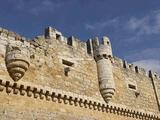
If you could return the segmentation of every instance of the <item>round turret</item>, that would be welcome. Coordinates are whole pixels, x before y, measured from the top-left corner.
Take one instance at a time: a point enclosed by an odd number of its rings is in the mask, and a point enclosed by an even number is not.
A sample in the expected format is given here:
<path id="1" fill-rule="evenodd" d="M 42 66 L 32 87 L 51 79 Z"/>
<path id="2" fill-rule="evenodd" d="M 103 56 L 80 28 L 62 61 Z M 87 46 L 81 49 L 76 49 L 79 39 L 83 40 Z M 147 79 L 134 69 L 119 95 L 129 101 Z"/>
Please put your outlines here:
<path id="1" fill-rule="evenodd" d="M 8 45 L 7 47 L 6 54 L 6 63 L 7 69 L 9 73 L 9 74 L 14 81 L 17 81 L 22 78 L 27 70 L 28 70 L 29 66 L 29 52 L 27 48 L 23 47 L 20 48 L 20 47 Z"/>
<path id="2" fill-rule="evenodd" d="M 99 45 L 94 52 L 94 56 L 96 60 L 100 57 L 98 56 L 101 56 L 105 58 L 112 58 L 113 57 L 112 52 L 111 44 L 109 38 L 107 37 L 103 37 L 102 42 L 103 43 Z"/>
<path id="3" fill-rule="evenodd" d="M 94 50 L 94 57 L 96 61 L 97 67 L 98 76 L 99 84 L 100 91 L 102 96 L 107 103 L 110 101 L 113 96 L 115 92 L 115 85 L 113 76 L 112 65 L 112 51 L 110 42 L 108 38 L 107 37 L 103 37 L 102 44 L 101 43 L 98 47 L 97 45 L 95 52 Z"/>

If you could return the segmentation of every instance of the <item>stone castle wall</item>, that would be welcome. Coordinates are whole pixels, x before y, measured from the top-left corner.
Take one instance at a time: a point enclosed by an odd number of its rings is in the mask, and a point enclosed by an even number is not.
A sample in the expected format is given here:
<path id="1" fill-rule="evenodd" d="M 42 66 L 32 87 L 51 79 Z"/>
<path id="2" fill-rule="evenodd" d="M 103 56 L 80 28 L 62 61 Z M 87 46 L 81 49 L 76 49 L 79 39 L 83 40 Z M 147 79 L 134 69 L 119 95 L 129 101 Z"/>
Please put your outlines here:
<path id="1" fill-rule="evenodd" d="M 141 68 L 132 65 L 116 57 L 112 58 L 111 64 L 113 71 L 113 77 L 115 85 L 115 92 L 111 100 L 107 104 L 104 100 L 101 94 L 99 86 L 97 66 L 94 56 L 95 45 L 91 39 L 86 43 L 79 40 L 75 37 L 66 38 L 58 31 L 50 27 L 45 30 L 44 36 L 39 36 L 30 41 L 16 34 L 5 29 L 0 29 L 0 55 L 1 53 L 0 62 L 0 102 L 1 100 L 0 109 L 0 118 L 5 120 L 16 119 L 26 119 L 50 120 L 54 119 L 59 120 L 113 120 L 155 119 L 155 120 L 159 119 L 160 81 L 159 76 L 151 72 L 150 74 Z M 8 46 L 11 46 L 10 52 L 15 51 L 19 53 L 6 58 Z M 27 61 L 29 65 L 27 69 L 23 63 Z M 16 69 L 12 69 L 8 65 L 9 63 Z M 97 42 L 97 37 L 95 43 L 98 44 L 102 44 Z M 18 61 L 17 66 L 13 63 Z M 26 52 L 30 54 L 26 57 Z"/>

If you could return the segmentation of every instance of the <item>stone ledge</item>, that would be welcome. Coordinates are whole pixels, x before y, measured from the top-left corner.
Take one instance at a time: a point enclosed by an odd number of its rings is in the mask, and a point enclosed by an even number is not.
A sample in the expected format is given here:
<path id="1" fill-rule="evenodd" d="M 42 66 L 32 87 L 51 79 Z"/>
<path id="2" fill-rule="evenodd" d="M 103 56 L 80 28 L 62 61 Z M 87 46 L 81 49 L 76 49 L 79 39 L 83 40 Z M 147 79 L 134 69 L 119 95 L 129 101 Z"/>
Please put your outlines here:
<path id="1" fill-rule="evenodd" d="M 36 99 L 40 98 L 39 99 L 60 103 L 72 105 L 80 107 L 83 107 L 88 109 L 95 110 L 102 112 L 111 113 L 118 115 L 135 118 L 146 120 L 151 119 L 156 120 L 160 119 L 160 116 L 152 112 L 147 112 L 143 110 L 136 110 L 123 105 L 120 105 L 113 103 L 106 104 L 104 101 L 100 101 L 90 97 L 73 93 L 60 90 L 56 89 L 51 89 L 51 88 L 46 86 L 34 85 L 30 83 L 21 82 L 17 83 L 4 80 L 1 80 L 0 78 L 0 90 L 1 92 L 4 91 L 9 94 L 14 94 L 18 95 L 31 97 Z"/>

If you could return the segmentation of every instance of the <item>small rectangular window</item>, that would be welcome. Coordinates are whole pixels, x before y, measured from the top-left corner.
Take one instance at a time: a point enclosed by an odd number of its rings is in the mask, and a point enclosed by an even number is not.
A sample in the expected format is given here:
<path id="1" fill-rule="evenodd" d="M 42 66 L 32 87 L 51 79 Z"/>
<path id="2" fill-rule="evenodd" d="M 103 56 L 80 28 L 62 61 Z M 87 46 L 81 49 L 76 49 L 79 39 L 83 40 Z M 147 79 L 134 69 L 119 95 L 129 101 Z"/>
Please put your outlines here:
<path id="1" fill-rule="evenodd" d="M 128 87 L 131 89 L 136 90 L 136 86 L 132 84 L 128 84 Z"/>
<path id="2" fill-rule="evenodd" d="M 73 66 L 74 64 L 74 63 L 66 60 L 62 60 L 62 64 L 63 64 L 67 66 Z"/>
<path id="3" fill-rule="evenodd" d="M 70 72 L 70 68 L 69 67 L 65 67 L 64 70 L 64 75 L 67 76 L 68 76 L 69 72 Z"/>

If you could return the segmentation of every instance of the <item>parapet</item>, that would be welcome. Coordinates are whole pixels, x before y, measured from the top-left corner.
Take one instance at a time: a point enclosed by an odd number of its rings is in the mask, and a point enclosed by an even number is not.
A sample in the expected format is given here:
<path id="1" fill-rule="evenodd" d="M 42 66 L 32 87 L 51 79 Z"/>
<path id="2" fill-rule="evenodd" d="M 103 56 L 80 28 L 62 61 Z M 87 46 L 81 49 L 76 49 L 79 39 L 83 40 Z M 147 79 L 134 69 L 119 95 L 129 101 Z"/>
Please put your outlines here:
<path id="1" fill-rule="evenodd" d="M 155 72 L 152 72 L 150 69 L 149 73 L 149 77 L 155 80 L 155 79 L 159 80 L 160 78 L 159 74 Z"/>
<path id="2" fill-rule="evenodd" d="M 61 39 L 62 35 L 62 33 L 57 30 L 56 29 L 51 27 L 47 27 L 45 30 L 45 38 L 52 38 L 57 39 Z"/>
<path id="3" fill-rule="evenodd" d="M 112 49 L 110 41 L 108 37 L 104 36 L 100 41 L 98 37 L 97 37 L 90 39 L 88 39 L 87 44 L 87 51 L 89 55 L 90 53 L 93 57 L 93 53 L 97 52 L 95 51 L 99 45 L 100 46 L 101 46 L 102 49 L 105 49 L 100 51 L 107 52 L 107 56 L 108 55 L 112 56 L 112 50 L 110 49 Z"/>
<path id="4" fill-rule="evenodd" d="M 25 37 L 21 36 L 18 34 L 3 28 L 0 28 L 0 52 L 1 56 L 4 56 L 6 52 L 6 46 L 9 44 L 19 45 L 29 47 L 30 45 L 30 44 Z"/>
<path id="5" fill-rule="evenodd" d="M 138 115 L 142 117 L 145 112 L 138 111 L 128 108 L 126 110 L 126 106 L 128 106 L 139 109 L 140 107 L 144 107 L 144 111 L 148 111 L 156 109 L 152 111 L 157 111 L 157 106 L 154 97 L 154 92 L 152 89 L 152 84 L 148 78 L 144 77 L 144 74 L 147 74 L 144 69 L 129 63 L 125 61 L 114 56 L 113 55 L 110 41 L 108 37 L 103 37 L 101 41 L 97 38 L 90 39 L 86 42 L 81 41 L 76 37 L 72 36 L 67 38 L 63 36 L 60 32 L 53 28 L 49 27 L 45 30 L 45 35 L 35 37 L 32 41 L 27 41 L 26 38 L 5 29 L 0 29 L 0 42 L 3 47 L 8 50 L 4 51 L 5 59 L 1 59 L 3 62 L 4 68 L 2 71 L 2 75 L 0 82 L 0 92 L 5 90 L 7 94 L 11 93 L 19 95 L 42 99 L 49 101 L 53 101 L 58 103 L 62 103 L 92 109 L 100 111 L 109 111 L 112 113 L 119 115 L 131 115 L 135 116 Z M 158 79 L 154 81 L 156 86 L 159 82 L 159 76 L 154 73 L 150 73 L 148 77 Z M 134 103 L 135 99 L 137 102 L 136 106 Z M 8 69 L 9 76 L 6 74 Z M 118 107 L 117 103 L 122 104 Z M 82 58 L 82 61 L 79 61 L 79 58 Z M 144 85 L 145 88 L 139 88 Z M 116 104 L 113 107 L 112 102 Z M 147 113 L 148 116 L 149 118 L 150 114 Z M 11 77 L 14 80 L 10 80 Z M 93 100 L 95 98 L 98 100 Z M 133 102 L 130 104 L 131 100 Z M 3 71 L 5 69 L 7 71 Z M 152 100 L 154 101 L 152 104 Z M 106 102 L 105 104 L 104 99 Z"/>
<path id="6" fill-rule="evenodd" d="M 62 33 L 57 30 L 56 29 L 51 27 L 47 27 L 45 30 L 45 35 L 44 35 L 46 39 L 49 39 L 56 40 L 64 44 L 68 45 L 68 46 L 77 50 L 82 51 L 85 53 L 87 53 L 87 50 L 86 43 L 79 40 L 77 37 L 73 36 L 68 37 L 68 38 L 62 35 Z"/>
<path id="7" fill-rule="evenodd" d="M 73 48 L 81 50 L 86 52 L 87 51 L 86 48 L 86 43 L 81 41 L 77 38 L 73 36 L 72 36 L 67 39 L 67 43 L 68 45 L 73 47 Z"/>
<path id="8" fill-rule="evenodd" d="M 22 36 L 21 36 L 18 34 L 3 28 L 0 28 L 0 35 L 1 39 L 7 40 L 8 38 L 12 40 L 17 40 L 22 41 L 22 42 L 26 40 L 26 38 Z"/>
<path id="9" fill-rule="evenodd" d="M 43 36 L 33 38 L 36 40 L 40 39 L 43 37 L 43 39 L 47 39 L 46 41 L 50 44 L 52 44 L 53 43 L 47 41 L 49 41 L 48 39 L 53 39 L 59 41 L 60 41 L 65 44 L 69 46 L 69 48 L 73 49 L 74 50 L 82 51 L 83 53 L 87 53 L 93 57 L 94 57 L 93 52 L 94 54 L 94 50 L 101 44 L 102 45 L 107 45 L 109 46 L 107 51 L 110 51 L 110 53 L 108 52 L 113 58 L 111 48 L 112 50 L 111 44 L 109 38 L 105 36 L 104 36 L 100 41 L 98 37 L 88 39 L 86 42 L 80 41 L 77 37 L 73 36 L 66 38 L 68 37 L 63 36 L 61 32 L 60 32 L 54 28 L 50 27 L 47 27 Z M 6 51 L 5 49 L 5 45 L 6 47 L 8 43 L 13 44 L 17 45 L 20 44 L 23 46 L 30 47 L 32 46 L 35 47 L 39 47 L 42 45 L 37 44 L 37 42 L 29 40 L 26 38 L 16 33 L 0 27 L 0 43 L 1 55 L 3 55 L 4 56 Z M 133 72 L 141 74 L 146 75 L 148 76 L 148 72 L 144 69 L 138 66 L 132 65 L 134 64 L 127 63 L 127 61 L 117 58 L 116 61 L 118 60 L 121 66 L 127 70 L 133 71 Z"/>
<path id="10" fill-rule="evenodd" d="M 153 73 L 149 71 L 148 71 L 143 68 L 139 66 L 137 66 L 131 63 L 129 63 L 125 60 L 123 60 L 119 58 L 114 56 L 114 60 L 117 66 L 118 64 L 118 66 L 123 68 L 127 71 L 129 71 L 134 73 L 143 75 L 149 77 L 151 77 L 151 75 L 156 77 L 157 79 L 159 77 L 158 73 L 153 72 L 155 73 Z"/>
<path id="11" fill-rule="evenodd" d="M 99 38 L 97 37 L 90 39 L 89 38 L 87 42 L 84 42 L 80 40 L 76 37 L 75 36 L 71 36 L 67 38 L 63 36 L 61 32 L 60 32 L 54 28 L 50 27 L 48 27 L 45 29 L 45 33 L 44 35 L 46 39 L 50 39 L 60 41 L 65 44 L 68 45 L 73 48 L 77 50 L 82 51 L 86 53 L 87 53 L 93 57 L 93 52 L 96 48 L 96 47 L 100 45 L 100 44 L 106 46 L 104 45 L 110 46 L 110 47 L 107 47 L 108 50 L 106 51 L 111 51 L 111 43 L 110 42 L 109 38 L 105 36 L 102 38 L 101 42 L 99 42 Z M 112 57 L 112 52 L 110 52 L 108 53 L 111 54 Z"/>

